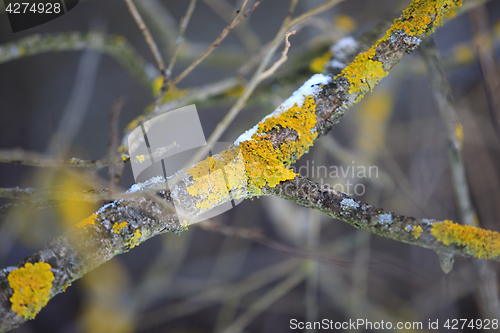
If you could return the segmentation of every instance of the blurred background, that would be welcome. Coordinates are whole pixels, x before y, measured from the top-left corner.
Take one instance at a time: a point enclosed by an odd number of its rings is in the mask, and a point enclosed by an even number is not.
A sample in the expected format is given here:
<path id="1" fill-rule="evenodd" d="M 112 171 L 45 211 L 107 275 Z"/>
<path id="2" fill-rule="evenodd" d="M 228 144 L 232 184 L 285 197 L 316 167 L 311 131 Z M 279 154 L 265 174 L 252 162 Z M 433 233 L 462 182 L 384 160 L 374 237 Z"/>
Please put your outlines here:
<path id="1" fill-rule="evenodd" d="M 316 212 L 272 196 L 247 200 L 204 224 L 194 225 L 180 235 L 166 234 L 152 239 L 99 267 L 50 301 L 37 317 L 12 332 L 290 332 L 290 320 L 306 321 L 363 319 L 375 322 L 422 322 L 426 329 L 429 321 L 452 319 L 494 319 L 496 295 L 485 295 L 475 260 L 457 258 L 453 270 L 445 275 L 434 252 L 376 236 Z M 110 139 L 110 132 L 121 139 L 128 124 L 151 108 L 159 89 L 158 70 L 148 45 L 122 0 L 86 0 L 61 18 L 13 35 L 4 8 L 0 8 L 0 149 L 14 149 L 91 160 L 107 157 L 120 144 Z M 393 212 L 416 217 L 460 222 L 450 170 L 445 127 L 432 94 L 421 54 L 417 51 L 405 57 L 377 87 L 346 114 L 340 123 L 295 165 L 298 173 L 352 195 L 358 199 Z M 500 115 L 498 66 L 477 56 L 482 52 L 498 60 L 500 32 L 500 0 L 480 4 L 486 10 L 456 14 L 433 34 L 453 95 L 454 103 L 463 134 L 463 155 L 472 199 L 481 227 L 499 231 L 500 204 L 500 133 L 494 129 Z M 290 37 L 289 59 L 272 77 L 262 82 L 220 141 L 231 142 L 273 110 L 314 73 L 323 70 L 321 59 L 333 43 L 346 36 L 358 37 L 382 21 L 394 19 L 411 1 L 351 0 L 342 3 L 301 24 L 296 35 Z M 175 110 L 177 99 L 195 103 L 207 138 L 235 102 L 259 60 L 258 55 L 276 35 L 287 13 L 290 1 L 266 0 L 175 88 L 168 91 L 164 100 Z M 233 16 L 241 1 L 226 0 L 198 0 L 182 40 L 178 39 L 179 25 L 191 1 L 141 0 L 135 2 L 168 65 L 176 45 L 182 42 L 171 77 L 176 77 L 217 38 Z M 101 205 L 67 200 L 16 200 L 0 197 L 0 267 L 13 265 L 97 209 Z M 34 188 L 51 191 L 98 191 L 105 188 L 127 189 L 135 182 L 129 164 L 124 167 L 117 185 L 111 182 L 108 167 L 64 170 L 0 163 L 0 188 Z M 324 3 L 319 0 L 299 0 L 294 17 Z M 110 113 L 122 102 L 116 130 L 110 129 Z M 62 143 L 53 137 L 63 131 L 69 138 Z M 488 272 L 498 272 L 498 264 L 491 264 Z M 251 239 L 258 232 L 265 237 L 259 241 Z"/>

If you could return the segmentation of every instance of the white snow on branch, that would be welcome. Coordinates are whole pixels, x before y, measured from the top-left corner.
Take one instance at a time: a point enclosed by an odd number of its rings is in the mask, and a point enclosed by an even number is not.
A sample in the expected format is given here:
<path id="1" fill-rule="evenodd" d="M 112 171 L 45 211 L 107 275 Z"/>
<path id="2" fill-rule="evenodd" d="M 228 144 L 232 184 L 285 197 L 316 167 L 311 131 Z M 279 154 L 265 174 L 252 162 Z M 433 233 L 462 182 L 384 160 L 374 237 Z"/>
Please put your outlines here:
<path id="1" fill-rule="evenodd" d="M 270 114 L 263 118 L 261 122 L 265 121 L 269 117 L 277 116 L 283 112 L 285 112 L 296 104 L 300 108 L 304 102 L 306 97 L 310 95 L 314 96 L 318 94 L 321 89 L 322 85 L 328 84 L 332 81 L 332 77 L 326 75 L 320 74 L 315 74 L 308 80 L 297 90 L 287 99 Z M 252 135 L 256 133 L 258 128 L 258 123 L 254 127 L 248 130 L 238 137 L 234 143 L 234 145 L 239 145 L 242 141 L 252 140 Z"/>

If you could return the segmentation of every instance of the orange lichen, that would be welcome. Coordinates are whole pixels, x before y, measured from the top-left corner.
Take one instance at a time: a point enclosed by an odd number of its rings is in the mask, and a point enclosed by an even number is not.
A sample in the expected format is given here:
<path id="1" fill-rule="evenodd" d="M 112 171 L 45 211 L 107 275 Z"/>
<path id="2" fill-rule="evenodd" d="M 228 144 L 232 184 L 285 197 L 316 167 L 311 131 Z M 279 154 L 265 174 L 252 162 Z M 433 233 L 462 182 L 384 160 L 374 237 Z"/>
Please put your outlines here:
<path id="1" fill-rule="evenodd" d="M 432 235 L 439 241 L 446 245 L 454 244 L 465 247 L 467 253 L 475 257 L 489 259 L 500 255 L 500 233 L 471 226 L 457 224 L 445 219 L 442 223 L 434 223 L 431 230 Z"/>
<path id="2" fill-rule="evenodd" d="M 126 227 L 128 223 L 126 222 L 122 222 L 120 223 L 115 223 L 113 226 L 113 231 L 115 234 L 119 234 L 120 233 L 122 229 Z"/>
<path id="3" fill-rule="evenodd" d="M 325 69 L 326 65 L 332 56 L 332 55 L 331 51 L 327 51 L 322 55 L 318 57 L 313 59 L 310 63 L 309 67 L 311 71 L 311 72 L 318 73 L 322 73 Z"/>
<path id="4" fill-rule="evenodd" d="M 88 225 L 94 225 L 95 223 L 95 219 L 98 217 L 96 216 L 98 215 L 94 214 L 77 223 L 76 226 L 78 228 L 82 228 Z"/>
<path id="5" fill-rule="evenodd" d="M 33 319 L 38 312 L 45 306 L 50 298 L 50 293 L 54 276 L 50 270 L 52 265 L 42 262 L 38 262 L 34 264 L 30 263 L 26 263 L 24 267 L 15 270 L 10 273 L 8 277 L 8 281 L 10 286 L 14 291 L 10 301 L 12 304 L 11 308 L 17 315 L 26 319 Z"/>

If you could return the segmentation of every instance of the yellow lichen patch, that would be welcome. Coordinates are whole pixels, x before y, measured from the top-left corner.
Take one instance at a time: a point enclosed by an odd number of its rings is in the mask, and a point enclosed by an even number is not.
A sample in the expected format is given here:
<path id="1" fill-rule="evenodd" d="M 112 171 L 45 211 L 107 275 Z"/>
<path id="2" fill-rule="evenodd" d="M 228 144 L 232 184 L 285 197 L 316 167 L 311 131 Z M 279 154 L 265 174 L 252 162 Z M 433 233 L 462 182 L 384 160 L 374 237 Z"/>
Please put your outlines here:
<path id="1" fill-rule="evenodd" d="M 292 179 L 296 176 L 294 172 L 288 168 L 294 161 L 308 151 L 317 135 L 313 130 L 316 123 L 316 116 L 315 112 L 316 106 L 312 96 L 307 96 L 302 106 L 295 105 L 289 109 L 277 115 L 267 118 L 259 124 L 258 128 L 251 140 L 243 141 L 237 146 L 233 146 L 218 154 L 201 161 L 187 172 L 195 182 L 186 189 L 190 195 L 201 197 L 196 206 L 201 209 L 206 209 L 229 199 L 257 196 L 262 194 L 261 188 L 266 185 L 274 187 L 281 181 Z M 272 143 L 269 139 L 270 133 L 274 130 L 279 132 L 286 129 L 292 131 L 298 138 L 290 140 L 286 140 L 277 147 L 273 147 Z"/>
<path id="2" fill-rule="evenodd" d="M 436 26 L 442 25 L 444 15 L 454 6 L 460 7 L 462 0 L 413 0 L 410 6 L 405 10 L 400 18 L 395 20 L 393 24 L 384 37 L 376 42 L 376 44 L 367 51 L 358 55 L 353 62 L 342 71 L 338 76 L 343 76 L 347 78 L 350 84 L 349 91 L 350 95 L 357 92 L 358 96 L 355 102 L 359 101 L 363 97 L 365 93 L 372 89 L 387 73 L 384 69 L 381 62 L 374 60 L 376 53 L 376 48 L 381 43 L 389 39 L 394 32 L 398 31 L 402 31 L 408 35 L 420 37 L 431 33 Z"/>
<path id="3" fill-rule="evenodd" d="M 122 222 L 120 223 L 115 223 L 113 226 L 113 231 L 115 234 L 119 234 L 120 233 L 122 229 L 126 227 L 128 223 L 126 222 Z"/>
<path id="4" fill-rule="evenodd" d="M 322 73 L 325 69 L 326 65 L 330 59 L 332 55 L 332 54 L 329 50 L 322 55 L 312 60 L 309 66 L 311 72 L 318 73 Z"/>
<path id="5" fill-rule="evenodd" d="M 402 16 L 398 19 L 396 19 L 384 38 L 381 40 L 387 40 L 394 31 L 403 30 L 407 35 L 414 36 L 426 35 L 432 33 L 436 27 L 442 25 L 444 16 L 453 8 L 461 7 L 462 0 L 413 0 L 410 6 L 404 10 Z"/>
<path id="6" fill-rule="evenodd" d="M 244 190 L 246 183 L 245 165 L 240 150 L 236 147 L 231 147 L 218 154 L 208 158 L 200 162 L 188 171 L 188 174 L 192 176 L 195 183 L 186 189 L 191 196 L 201 196 L 201 200 L 195 205 L 201 209 L 207 209 L 224 201 L 229 199 L 229 192 L 231 190 L 232 198 L 236 199 L 244 197 L 246 193 Z"/>
<path id="7" fill-rule="evenodd" d="M 456 137 L 460 145 L 460 147 L 463 147 L 464 139 L 464 135 L 463 128 L 462 124 L 458 123 L 457 123 L 454 130 L 455 134 Z"/>
<path id="8" fill-rule="evenodd" d="M 316 122 L 316 105 L 312 96 L 307 96 L 302 106 L 295 105 L 289 109 L 275 116 L 268 118 L 259 124 L 257 132 L 252 136 L 252 140 L 245 141 L 239 144 L 245 161 L 245 167 L 248 180 L 248 190 L 250 196 L 257 196 L 262 194 L 261 188 L 266 184 L 271 187 L 276 186 L 279 182 L 294 178 L 297 175 L 289 168 L 290 164 L 307 152 L 318 134 L 313 130 Z M 274 147 L 269 139 L 269 133 L 273 130 L 280 131 L 285 129 L 292 130 L 297 134 L 297 140 L 284 140 L 279 147 Z"/>
<path id="9" fill-rule="evenodd" d="M 474 53 L 473 49 L 471 45 L 465 43 L 461 43 L 456 46 L 453 52 L 454 57 L 459 64 L 466 65 L 472 63 L 474 60 Z"/>
<path id="10" fill-rule="evenodd" d="M 140 162 L 138 163 L 143 163 L 145 160 L 145 156 L 143 155 L 136 155 L 136 159 Z"/>
<path id="11" fill-rule="evenodd" d="M 500 233 L 492 231 L 465 225 L 456 224 L 448 220 L 446 220 L 441 223 L 436 223 L 432 225 L 431 234 L 439 241 L 446 245 L 454 244 L 465 247 L 467 253 L 478 258 L 483 258 L 487 259 L 499 256 L 500 254 Z"/>
<path id="12" fill-rule="evenodd" d="M 38 262 L 34 264 L 30 263 L 26 263 L 24 267 L 15 270 L 10 273 L 8 277 L 8 281 L 10 286 L 14 291 L 10 301 L 12 304 L 11 308 L 17 315 L 26 319 L 33 319 L 38 312 L 46 305 L 50 297 L 50 293 L 54 276 L 50 270 L 52 265 L 42 262 Z"/>
<path id="13" fill-rule="evenodd" d="M 348 33 L 350 33 L 354 32 L 357 28 L 357 24 L 355 20 L 350 16 L 348 15 L 343 14 L 336 16 L 334 19 L 334 25 L 338 28 Z"/>
<path id="14" fill-rule="evenodd" d="M 78 228 L 82 228 L 86 226 L 87 225 L 94 225 L 95 223 L 95 219 L 98 217 L 96 216 L 98 215 L 94 214 L 90 216 L 77 223 L 76 226 Z"/>
<path id="15" fill-rule="evenodd" d="M 141 233 L 139 229 L 136 229 L 134 233 L 130 240 L 129 240 L 128 244 L 131 249 L 140 244 Z"/>
<path id="16" fill-rule="evenodd" d="M 414 239 L 418 239 L 423 231 L 421 227 L 422 226 L 417 226 L 415 227 L 414 228 L 412 232 L 411 232 L 414 237 L 416 238 Z"/>
<path id="17" fill-rule="evenodd" d="M 359 94 L 358 100 L 362 98 L 366 92 L 370 90 L 384 77 L 388 74 L 383 68 L 382 62 L 372 60 L 376 52 L 375 46 L 372 46 L 369 50 L 363 53 L 359 54 L 351 64 L 345 68 L 343 70 L 339 75 L 343 75 L 348 79 L 350 84 L 349 91 L 350 94 L 355 93 Z"/>

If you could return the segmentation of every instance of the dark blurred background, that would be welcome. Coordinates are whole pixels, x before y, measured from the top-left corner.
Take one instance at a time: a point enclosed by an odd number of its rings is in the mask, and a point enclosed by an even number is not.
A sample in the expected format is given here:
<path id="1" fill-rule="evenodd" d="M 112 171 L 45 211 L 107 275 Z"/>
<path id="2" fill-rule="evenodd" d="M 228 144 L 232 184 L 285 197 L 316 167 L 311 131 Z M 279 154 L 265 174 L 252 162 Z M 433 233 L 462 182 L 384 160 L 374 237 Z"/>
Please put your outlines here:
<path id="1" fill-rule="evenodd" d="M 480 282 L 472 259 L 456 258 L 454 269 L 446 276 L 441 270 L 437 256 L 431 251 L 376 236 L 281 199 L 266 197 L 243 201 L 238 207 L 214 218 L 212 222 L 237 228 L 260 228 L 268 240 L 287 246 L 282 252 L 247 239 L 227 237 L 194 225 L 181 235 L 167 234 L 150 240 L 126 254 L 117 257 L 81 279 L 48 303 L 36 318 L 13 332 L 224 332 L 228 328 L 252 332 L 289 332 L 291 319 L 347 321 L 360 318 L 375 321 L 420 321 L 426 329 L 429 320 L 487 318 L 487 302 L 481 297 Z M 431 92 L 424 63 L 418 51 L 405 57 L 368 97 L 351 109 L 330 134 L 319 141 L 299 162 L 308 177 L 351 193 L 346 181 L 358 186 L 356 198 L 396 213 L 425 218 L 460 222 L 450 172 L 444 127 Z M 14 44 L 27 35 L 98 31 L 106 35 L 121 35 L 145 62 L 145 83 L 107 52 L 98 60 L 95 77 L 90 82 L 89 102 L 65 158 L 99 159 L 105 156 L 109 138 L 109 114 L 118 95 L 125 99 L 119 122 L 121 130 L 154 102 L 151 83 L 158 74 L 153 56 L 123 0 L 86 0 L 61 18 L 13 35 L 3 7 L 0 16 L 0 148 L 47 153 L 74 90 L 85 50 L 49 52 L 24 57 Z M 464 133 L 464 158 L 472 198 L 482 227 L 499 231 L 500 204 L 499 137 L 495 132 L 485 89 L 486 85 L 473 41 L 475 37 L 469 12 L 448 20 L 433 36 L 446 69 L 460 123 Z M 291 39 L 290 59 L 255 94 L 220 140 L 231 142 L 275 108 L 312 74 L 309 62 L 324 53 L 332 43 L 345 36 L 359 36 L 384 20 L 392 20 L 410 1 L 352 0 L 344 2 L 310 20 Z M 198 87 L 236 76 L 238 70 L 274 38 L 288 10 L 289 1 L 266 0 L 249 16 L 240 32 L 232 31 L 219 48 L 178 85 L 179 89 Z M 0 266 L 11 266 L 64 231 L 64 216 L 84 214 L 86 208 L 58 202 L 45 209 L 24 205 L 1 210 Z M 214 9 L 222 3 L 237 9 L 236 1 L 198 1 L 185 35 L 185 42 L 173 72 L 174 78 L 214 41 L 228 23 Z M 0 187 L 41 187 L 52 191 L 75 185 L 86 187 L 54 170 L 1 163 L 0 168 Z M 156 12 L 171 29 L 163 31 L 154 28 L 150 12 L 141 11 L 168 65 L 176 37 L 176 29 L 190 2 L 186 0 L 146 1 L 160 6 L 164 12 Z M 196 104 L 207 138 L 234 103 L 237 89 Z M 485 2 L 489 33 L 498 58 L 500 31 L 500 1 Z M 299 0 L 295 16 L 323 3 L 318 0 Z M 125 190 L 135 182 L 128 164 L 118 185 Z M 99 178 L 109 187 L 107 169 L 78 171 Z M 371 166 L 378 170 L 369 178 L 357 176 L 360 168 Z M 336 177 L 333 170 L 355 168 L 356 176 Z M 301 257 L 291 250 L 309 251 L 329 260 Z M 0 205 L 19 204 L 16 200 L 0 199 Z M 1 57 L 8 52 L 15 57 L 11 61 Z M 252 71 L 242 76 L 249 80 Z"/>

